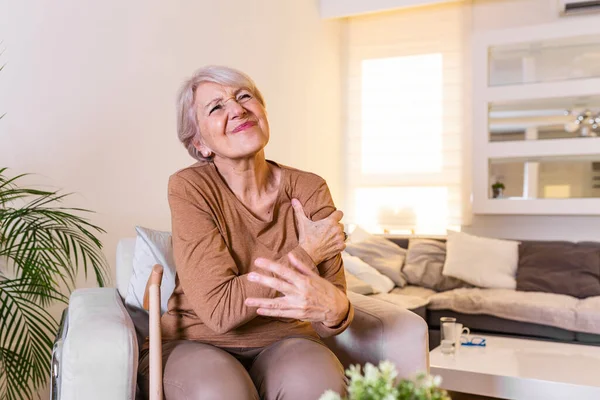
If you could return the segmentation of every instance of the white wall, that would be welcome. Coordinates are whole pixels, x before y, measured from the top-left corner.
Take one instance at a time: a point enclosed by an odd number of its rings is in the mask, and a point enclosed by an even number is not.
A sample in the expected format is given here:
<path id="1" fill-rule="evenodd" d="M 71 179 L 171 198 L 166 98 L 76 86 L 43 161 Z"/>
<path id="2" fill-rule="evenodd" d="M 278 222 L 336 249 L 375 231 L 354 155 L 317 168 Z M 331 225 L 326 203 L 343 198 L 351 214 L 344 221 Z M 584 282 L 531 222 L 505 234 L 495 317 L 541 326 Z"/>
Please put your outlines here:
<path id="1" fill-rule="evenodd" d="M 267 148 L 267 157 L 298 168 L 314 171 L 328 179 L 335 200 L 339 201 L 341 174 L 340 21 L 321 21 L 317 2 L 313 0 L 180 1 L 112 0 L 94 1 L 0 1 L 0 40 L 5 51 L 0 60 L 6 67 L 0 74 L 0 114 L 7 113 L 0 123 L 0 166 L 9 166 L 12 174 L 27 172 L 38 174 L 28 181 L 78 193 L 69 204 L 97 211 L 92 220 L 108 232 L 103 238 L 107 257 L 113 267 L 116 244 L 119 238 L 133 235 L 136 224 L 159 229 L 170 229 L 170 217 L 166 195 L 167 176 L 193 162 L 175 137 L 174 93 L 182 80 L 198 67 L 207 64 L 224 64 L 242 69 L 254 78 L 266 97 L 273 138 Z M 80 286 L 94 284 L 80 282 Z"/>
<path id="2" fill-rule="evenodd" d="M 462 227 L 464 231 L 489 236 L 522 239 L 530 239 L 551 240 L 555 239 L 572 240 L 600 240 L 600 216 L 508 216 L 474 215 L 470 225 Z M 474 0 L 472 12 L 473 17 L 472 22 L 473 35 L 489 30 L 501 29 L 551 23 L 559 20 L 558 1 L 554 0 Z M 575 18 L 581 19 L 583 23 L 600 23 L 600 17 L 597 13 L 586 17 L 573 16 L 565 17 L 570 19 Z"/>
<path id="3" fill-rule="evenodd" d="M 367 13 L 379 12 L 392 10 L 409 7 L 414 7 L 439 3 L 459 1 L 464 0 L 371 0 L 367 1 L 363 0 L 320 0 L 321 17 L 326 18 L 335 18 L 352 16 Z"/>

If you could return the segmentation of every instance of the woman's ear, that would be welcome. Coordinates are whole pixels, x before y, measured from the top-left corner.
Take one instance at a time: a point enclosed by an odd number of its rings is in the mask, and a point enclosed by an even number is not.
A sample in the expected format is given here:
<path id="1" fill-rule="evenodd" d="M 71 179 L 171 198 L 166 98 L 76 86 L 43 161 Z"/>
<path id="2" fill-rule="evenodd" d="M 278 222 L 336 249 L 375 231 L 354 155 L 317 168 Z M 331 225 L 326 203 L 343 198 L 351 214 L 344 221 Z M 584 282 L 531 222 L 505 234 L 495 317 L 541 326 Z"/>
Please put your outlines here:
<path id="1" fill-rule="evenodd" d="M 192 141 L 193 145 L 202 156 L 202 157 L 206 158 L 210 158 L 213 154 L 212 150 L 202 143 L 202 141 L 196 135 Z"/>

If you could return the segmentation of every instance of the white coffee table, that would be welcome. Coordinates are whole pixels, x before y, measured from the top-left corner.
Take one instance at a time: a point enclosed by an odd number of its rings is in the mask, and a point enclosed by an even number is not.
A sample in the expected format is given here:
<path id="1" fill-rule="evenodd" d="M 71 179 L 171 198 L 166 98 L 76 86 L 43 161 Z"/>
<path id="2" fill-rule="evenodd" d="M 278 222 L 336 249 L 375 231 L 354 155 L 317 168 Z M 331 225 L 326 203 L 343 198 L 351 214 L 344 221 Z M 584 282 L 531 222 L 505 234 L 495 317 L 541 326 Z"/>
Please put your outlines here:
<path id="1" fill-rule="evenodd" d="M 460 346 L 454 355 L 443 355 L 438 347 L 430 352 L 431 374 L 443 377 L 442 388 L 447 390 L 508 399 L 540 400 L 559 399 L 581 400 L 588 399 L 600 400 L 600 347 L 542 341 L 509 338 L 500 336 L 485 335 L 487 347 L 472 347 Z"/>

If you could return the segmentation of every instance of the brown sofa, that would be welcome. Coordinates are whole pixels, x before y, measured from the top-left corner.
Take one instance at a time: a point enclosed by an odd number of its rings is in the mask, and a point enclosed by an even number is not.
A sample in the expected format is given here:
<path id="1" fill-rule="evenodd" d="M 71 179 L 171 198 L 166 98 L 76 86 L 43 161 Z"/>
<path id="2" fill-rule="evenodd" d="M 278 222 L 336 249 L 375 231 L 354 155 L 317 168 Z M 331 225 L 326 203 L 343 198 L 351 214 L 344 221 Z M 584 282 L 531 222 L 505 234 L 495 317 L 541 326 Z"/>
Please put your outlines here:
<path id="1" fill-rule="evenodd" d="M 411 310 L 425 319 L 428 325 L 430 349 L 439 345 L 439 319 L 444 316 L 455 317 L 475 333 L 489 333 L 556 341 L 600 345 L 600 243 L 594 242 L 571 243 L 565 242 L 521 241 L 519 252 L 519 265 L 517 273 L 517 290 L 466 287 L 442 292 L 438 292 L 418 286 L 397 287 L 391 292 L 372 296 Z M 409 239 L 389 238 L 393 242 L 403 248 L 408 249 Z"/>

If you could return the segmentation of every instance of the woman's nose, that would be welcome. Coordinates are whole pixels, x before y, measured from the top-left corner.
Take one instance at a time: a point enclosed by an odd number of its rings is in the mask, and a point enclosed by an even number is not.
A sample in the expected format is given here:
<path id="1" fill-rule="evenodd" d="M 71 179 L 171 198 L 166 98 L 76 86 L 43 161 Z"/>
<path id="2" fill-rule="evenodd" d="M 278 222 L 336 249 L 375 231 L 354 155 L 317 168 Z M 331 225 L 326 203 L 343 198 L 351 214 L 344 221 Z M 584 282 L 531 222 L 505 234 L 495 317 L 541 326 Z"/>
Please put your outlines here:
<path id="1" fill-rule="evenodd" d="M 246 109 L 237 101 L 233 99 L 232 100 L 227 102 L 227 106 L 230 114 L 232 118 L 244 116 L 246 113 Z"/>

